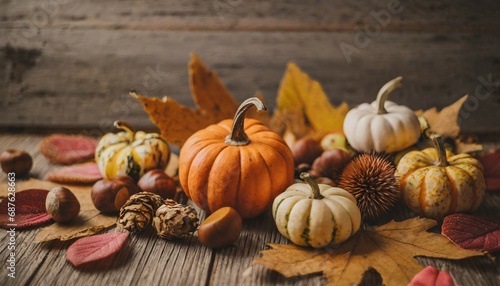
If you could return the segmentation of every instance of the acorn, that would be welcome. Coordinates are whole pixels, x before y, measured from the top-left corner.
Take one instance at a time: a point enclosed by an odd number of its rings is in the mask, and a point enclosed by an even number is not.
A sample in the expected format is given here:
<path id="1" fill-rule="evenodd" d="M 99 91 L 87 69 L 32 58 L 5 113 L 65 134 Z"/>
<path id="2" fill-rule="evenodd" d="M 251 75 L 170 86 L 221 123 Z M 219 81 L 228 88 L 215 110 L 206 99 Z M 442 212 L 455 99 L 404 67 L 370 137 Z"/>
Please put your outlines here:
<path id="1" fill-rule="evenodd" d="M 55 187 L 49 191 L 46 200 L 45 206 L 48 213 L 54 221 L 62 223 L 69 222 L 76 218 L 80 211 L 80 204 L 78 200 L 74 194 L 67 188 L 63 187 Z"/>
<path id="2" fill-rule="evenodd" d="M 364 221 L 374 221 L 381 218 L 389 212 L 399 199 L 399 191 L 397 178 L 395 176 L 395 167 L 386 155 L 371 153 L 372 154 L 362 153 L 352 159 L 345 167 L 340 177 L 338 186 L 350 192 L 356 199 Z"/>

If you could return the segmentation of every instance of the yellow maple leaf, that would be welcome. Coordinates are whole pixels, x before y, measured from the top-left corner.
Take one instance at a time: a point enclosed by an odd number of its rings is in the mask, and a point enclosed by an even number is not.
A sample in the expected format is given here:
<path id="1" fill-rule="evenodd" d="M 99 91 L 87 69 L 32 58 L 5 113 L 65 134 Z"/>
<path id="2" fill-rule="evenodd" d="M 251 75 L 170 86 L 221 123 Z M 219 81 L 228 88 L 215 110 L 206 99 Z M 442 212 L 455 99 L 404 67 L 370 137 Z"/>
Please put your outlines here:
<path id="1" fill-rule="evenodd" d="M 285 130 L 289 130 L 298 137 L 303 137 L 311 133 L 320 133 L 339 132 L 343 133 L 343 123 L 345 116 L 349 110 L 348 106 L 344 101 L 340 106 L 336 107 L 331 104 L 320 83 L 312 79 L 295 64 L 292 61 L 288 66 L 279 88 L 277 99 L 277 108 L 271 125 L 275 131 L 282 133 Z"/>

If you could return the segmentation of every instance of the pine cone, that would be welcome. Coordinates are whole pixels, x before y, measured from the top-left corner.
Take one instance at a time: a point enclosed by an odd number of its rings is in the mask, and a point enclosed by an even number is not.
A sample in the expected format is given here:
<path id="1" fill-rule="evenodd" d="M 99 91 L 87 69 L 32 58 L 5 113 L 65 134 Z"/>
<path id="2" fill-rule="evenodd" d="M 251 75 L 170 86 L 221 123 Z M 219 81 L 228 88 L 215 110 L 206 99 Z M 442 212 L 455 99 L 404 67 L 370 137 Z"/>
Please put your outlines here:
<path id="1" fill-rule="evenodd" d="M 131 232 L 138 232 L 143 230 L 150 226 L 157 209 L 164 204 L 163 199 L 158 195 L 148 192 L 140 192 L 131 196 L 127 202 L 121 208 L 117 224 L 119 229 L 125 229 Z"/>
<path id="2" fill-rule="evenodd" d="M 182 238 L 187 236 L 196 231 L 199 225 L 199 219 L 195 209 L 191 206 L 186 206 L 177 203 L 173 200 L 167 199 L 164 204 L 156 211 L 156 215 L 153 220 L 153 225 L 159 236 L 165 239 Z"/>

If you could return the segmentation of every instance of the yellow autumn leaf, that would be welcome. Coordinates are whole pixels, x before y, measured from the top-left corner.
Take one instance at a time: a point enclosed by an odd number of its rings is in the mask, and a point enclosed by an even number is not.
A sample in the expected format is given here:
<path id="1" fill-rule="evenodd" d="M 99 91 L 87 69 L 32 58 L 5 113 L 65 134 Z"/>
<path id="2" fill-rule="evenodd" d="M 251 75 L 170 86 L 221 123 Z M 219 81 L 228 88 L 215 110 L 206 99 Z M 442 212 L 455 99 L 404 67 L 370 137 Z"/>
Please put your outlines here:
<path id="1" fill-rule="evenodd" d="M 312 79 L 295 64 L 292 62 L 288 64 L 286 72 L 281 82 L 277 98 L 277 107 L 273 120 L 272 125 L 276 131 L 282 132 L 286 130 L 290 131 L 298 137 L 303 137 L 312 133 L 320 133 L 339 132 L 343 133 L 343 121 L 349 109 L 348 105 L 344 102 L 337 107 L 332 105 L 322 88 L 319 82 Z"/>

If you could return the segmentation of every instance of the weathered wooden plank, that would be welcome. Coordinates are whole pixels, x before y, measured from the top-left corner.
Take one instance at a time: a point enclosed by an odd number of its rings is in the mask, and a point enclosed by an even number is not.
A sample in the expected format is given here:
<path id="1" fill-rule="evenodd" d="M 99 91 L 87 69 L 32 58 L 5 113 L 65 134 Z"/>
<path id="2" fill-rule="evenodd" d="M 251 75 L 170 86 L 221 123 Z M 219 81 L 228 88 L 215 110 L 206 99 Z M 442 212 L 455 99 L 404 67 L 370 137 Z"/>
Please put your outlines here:
<path id="1" fill-rule="evenodd" d="M 187 240 L 166 241 L 157 237 L 152 230 L 138 235 L 131 235 L 126 248 L 118 256 L 109 269 L 97 271 L 85 271 L 75 270 L 65 258 L 66 249 L 72 242 L 59 242 L 37 243 L 32 242 L 38 229 L 19 231 L 16 242 L 17 264 L 17 275 L 15 280 L 6 280 L 7 269 L 3 261 L 0 269 L 1 285 L 324 285 L 324 278 L 320 275 L 287 279 L 280 275 L 261 266 L 250 264 L 261 250 L 265 249 L 267 243 L 289 243 L 277 232 L 270 212 L 257 218 L 245 221 L 242 235 L 233 247 L 216 250 L 208 249 L 199 243 L 195 234 Z M 419 262 L 424 265 L 434 265 L 451 272 L 458 285 L 497 285 L 500 273 L 500 263 L 483 257 L 459 261 L 429 258 L 418 258 Z M 34 157 L 34 167 L 32 175 L 41 178 L 49 171 L 58 166 L 53 166 L 38 152 L 38 145 L 43 136 L 35 135 L 3 133 L 0 137 L 0 151 L 9 148 L 18 148 L 27 150 Z M 498 207 L 500 203 L 500 195 L 490 192 L 480 209 L 479 214 L 498 217 Z M 0 231 L 0 248 L 3 258 L 6 253 L 6 231 Z M 0 173 L 0 182 L 4 183 L 6 179 L 5 174 Z M 206 215 L 201 212 L 201 220 Z"/>
<path id="2" fill-rule="evenodd" d="M 128 96 L 129 89 L 137 89 L 147 95 L 160 97 L 167 94 L 182 103 L 191 106 L 187 69 L 189 52 L 193 51 L 200 55 L 209 67 L 217 70 L 222 80 L 240 102 L 260 89 L 272 109 L 280 80 L 288 61 L 296 61 L 303 70 L 320 82 L 334 104 L 346 101 L 352 106 L 372 100 L 383 83 L 398 75 L 404 76 L 404 88 L 395 92 L 391 99 L 416 109 L 446 106 L 469 92 L 471 97 L 464 108 L 461 119 L 464 133 L 492 133 L 500 131 L 497 119 L 500 105 L 500 49 L 500 38 L 488 34 L 436 33 L 381 33 L 373 37 L 351 32 L 301 32 L 149 31 L 42 29 L 36 37 L 30 40 L 31 49 L 25 50 L 8 46 L 8 35 L 12 29 L 0 29 L 0 51 L 6 59 L 0 62 L 1 117 L 0 127 L 61 128 L 84 128 L 86 132 L 101 134 L 111 129 L 113 120 L 125 119 L 140 128 L 153 128 L 152 124 L 136 100 Z M 350 45 L 352 53 L 341 49 Z"/>
<path id="3" fill-rule="evenodd" d="M 195 0 L 173 1 L 128 1 L 109 0 L 105 1 L 75 0 L 12 1 L 5 0 L 0 2 L 3 8 L 3 14 L 0 18 L 0 27 L 24 27 L 28 35 L 31 28 L 56 27 L 78 29 L 83 28 L 116 29 L 167 30 L 261 30 L 265 31 L 278 30 L 288 31 L 306 30 L 339 31 L 360 29 L 380 23 L 389 31 L 464 31 L 499 32 L 498 13 L 500 3 L 492 1 L 456 1 L 448 0 L 437 3 L 433 1 L 366 0 L 360 1 L 333 1 L 323 0 L 311 2 L 301 1 L 281 1 L 274 3 L 263 1 L 224 0 L 206 1 Z"/>

